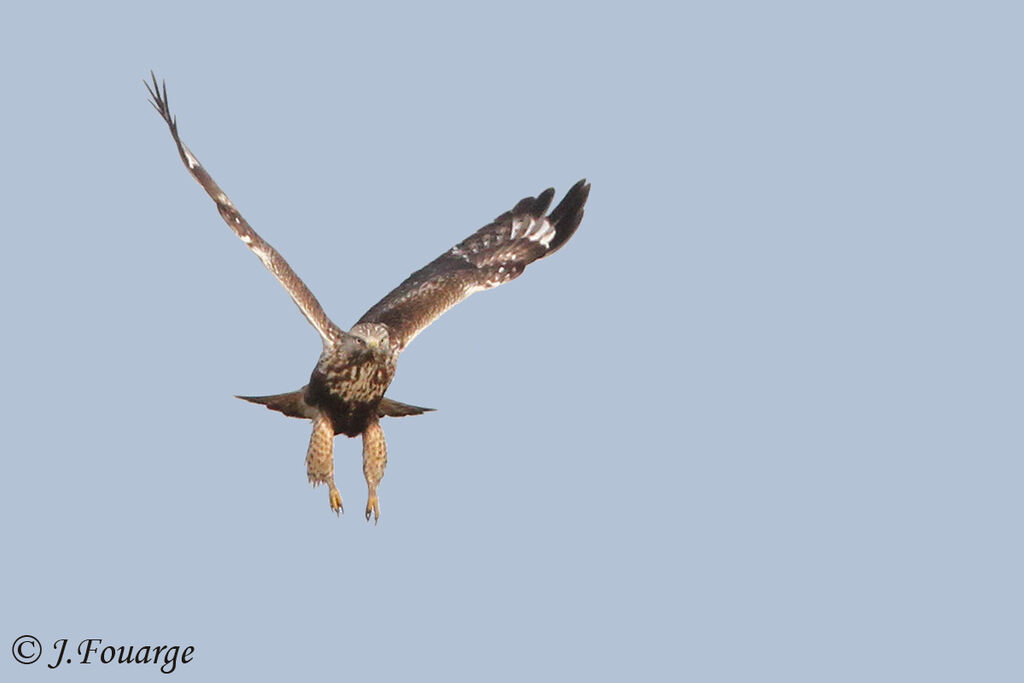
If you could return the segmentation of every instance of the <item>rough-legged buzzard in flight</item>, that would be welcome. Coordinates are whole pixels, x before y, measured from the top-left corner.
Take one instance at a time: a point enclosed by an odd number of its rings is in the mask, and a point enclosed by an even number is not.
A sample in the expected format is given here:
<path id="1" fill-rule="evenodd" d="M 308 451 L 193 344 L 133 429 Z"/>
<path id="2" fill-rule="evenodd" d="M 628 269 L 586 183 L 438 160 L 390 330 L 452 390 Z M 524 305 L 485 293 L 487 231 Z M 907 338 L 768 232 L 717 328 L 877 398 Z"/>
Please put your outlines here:
<path id="1" fill-rule="evenodd" d="M 330 320 L 315 297 L 278 252 L 261 238 L 252 228 L 179 137 L 176 120 L 169 112 L 166 85 L 161 89 L 153 75 L 152 84 L 146 83 L 154 107 L 167 124 L 186 169 L 212 198 L 226 223 L 280 282 L 323 341 L 323 350 L 307 384 L 296 391 L 277 395 L 239 397 L 288 415 L 312 420 L 313 428 L 306 459 L 308 477 L 314 486 L 324 483 L 328 486 L 330 507 L 339 514 L 343 501 L 334 481 L 333 441 L 336 434 L 363 435 L 363 471 L 369 491 L 365 517 L 379 519 L 378 486 L 384 474 L 388 454 L 379 418 L 420 414 L 430 409 L 400 403 L 384 396 L 394 376 L 398 356 L 414 337 L 444 312 L 474 292 L 496 287 L 518 277 L 527 265 L 560 249 L 571 237 L 581 222 L 590 187 L 584 179 L 575 184 L 551 213 L 547 213 L 555 192 L 552 188 L 524 200 L 410 276 L 363 315 L 347 333 Z"/>

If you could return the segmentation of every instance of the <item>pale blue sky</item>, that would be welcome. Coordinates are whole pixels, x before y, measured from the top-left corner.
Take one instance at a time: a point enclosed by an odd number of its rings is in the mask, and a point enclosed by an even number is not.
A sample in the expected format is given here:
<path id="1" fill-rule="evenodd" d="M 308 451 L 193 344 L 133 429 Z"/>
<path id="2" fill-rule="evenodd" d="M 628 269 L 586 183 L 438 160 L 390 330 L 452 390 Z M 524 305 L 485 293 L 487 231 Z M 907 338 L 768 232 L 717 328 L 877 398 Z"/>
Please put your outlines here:
<path id="1" fill-rule="evenodd" d="M 54 639 L 103 638 L 105 644 L 193 644 L 197 654 L 175 679 L 375 680 L 1014 681 L 1022 679 L 1022 550 L 1022 181 L 1021 12 L 1011 3 L 743 3 L 605 8 L 587 4 L 288 5 L 286 10 L 182 2 L 8 8 L 1 33 L 5 338 L 0 514 L 5 538 L 0 653 L 21 633 L 39 636 L 50 662 Z M 379 526 L 366 525 L 358 440 L 337 440 L 337 479 L 349 513 L 337 520 L 304 473 L 309 427 L 231 397 L 290 390 L 304 384 L 320 349 L 316 334 L 187 175 L 140 82 L 152 67 L 166 82 L 183 137 L 260 233 L 282 251 L 338 323 L 346 327 L 401 279 L 526 195 L 588 177 L 594 185 L 583 226 L 567 247 L 506 287 L 470 298 L 421 335 L 403 356 L 390 395 L 438 412 L 384 423 L 390 453 Z M 67 680 L 141 680 L 159 675 L 152 666 L 69 665 Z M 42 681 L 62 674 L 1 655 L 0 679 Z"/>

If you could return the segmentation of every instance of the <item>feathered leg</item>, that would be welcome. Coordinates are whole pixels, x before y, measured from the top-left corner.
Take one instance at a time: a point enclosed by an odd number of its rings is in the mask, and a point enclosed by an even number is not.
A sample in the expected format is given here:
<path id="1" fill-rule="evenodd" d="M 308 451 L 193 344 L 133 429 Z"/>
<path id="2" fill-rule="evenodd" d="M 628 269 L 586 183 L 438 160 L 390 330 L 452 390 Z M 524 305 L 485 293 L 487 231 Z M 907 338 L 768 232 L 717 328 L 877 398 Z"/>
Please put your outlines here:
<path id="1" fill-rule="evenodd" d="M 333 425 L 330 418 L 327 414 L 319 412 L 313 420 L 313 429 L 306 457 L 307 472 L 309 480 L 315 487 L 322 483 L 326 483 L 329 488 L 329 500 L 331 508 L 338 514 L 343 511 L 342 497 L 335 484 L 334 477 L 334 459 L 333 454 L 334 432 Z"/>
<path id="2" fill-rule="evenodd" d="M 372 512 L 375 524 L 380 517 L 377 487 L 384 475 L 387 462 L 387 450 L 384 434 L 378 419 L 374 418 L 362 433 L 363 445 L 363 469 L 368 488 L 368 500 L 365 513 L 368 522 Z"/>

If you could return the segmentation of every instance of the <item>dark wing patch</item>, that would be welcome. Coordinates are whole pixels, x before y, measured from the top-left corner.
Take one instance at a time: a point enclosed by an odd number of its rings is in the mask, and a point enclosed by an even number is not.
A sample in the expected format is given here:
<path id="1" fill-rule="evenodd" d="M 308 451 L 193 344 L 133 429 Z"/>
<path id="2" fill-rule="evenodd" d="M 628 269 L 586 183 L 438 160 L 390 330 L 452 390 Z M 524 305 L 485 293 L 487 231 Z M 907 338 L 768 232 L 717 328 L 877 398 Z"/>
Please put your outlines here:
<path id="1" fill-rule="evenodd" d="M 552 187 L 535 197 L 528 197 L 409 277 L 363 315 L 357 323 L 371 322 L 386 324 L 403 349 L 420 332 L 444 312 L 474 292 L 495 287 L 518 277 L 530 263 L 554 252 L 570 238 L 581 222 L 590 186 L 584 179 L 574 185 L 550 215 L 544 216 L 555 194 Z"/>
<path id="2" fill-rule="evenodd" d="M 236 396 L 237 398 L 251 402 L 264 405 L 269 409 L 281 412 L 287 416 L 300 418 L 313 419 L 318 411 L 304 400 L 306 386 L 296 391 L 281 394 L 265 396 Z"/>
<path id="3" fill-rule="evenodd" d="M 383 417 L 387 416 L 394 417 L 400 417 L 418 415 L 427 412 L 431 412 L 436 409 L 421 407 L 403 403 L 384 397 L 379 403 L 377 411 L 378 417 Z"/>

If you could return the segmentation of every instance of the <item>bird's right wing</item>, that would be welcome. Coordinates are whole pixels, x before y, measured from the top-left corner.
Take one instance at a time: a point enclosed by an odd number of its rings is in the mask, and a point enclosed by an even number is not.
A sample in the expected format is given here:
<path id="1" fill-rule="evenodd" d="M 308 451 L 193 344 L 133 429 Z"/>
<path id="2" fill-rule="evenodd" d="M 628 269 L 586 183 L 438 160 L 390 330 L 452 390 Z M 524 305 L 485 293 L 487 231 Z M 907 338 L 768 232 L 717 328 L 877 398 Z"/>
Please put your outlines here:
<path id="1" fill-rule="evenodd" d="M 214 201 L 223 219 L 235 233 L 260 259 L 286 290 L 300 310 L 321 336 L 325 348 L 331 347 L 344 333 L 328 318 L 317 299 L 280 254 L 254 231 L 230 200 L 181 140 L 177 131 L 176 118 L 170 114 L 165 83 L 162 90 L 152 72 L 152 85 L 143 81 L 152 99 L 151 103 L 167 124 L 180 156 L 188 171 Z"/>

